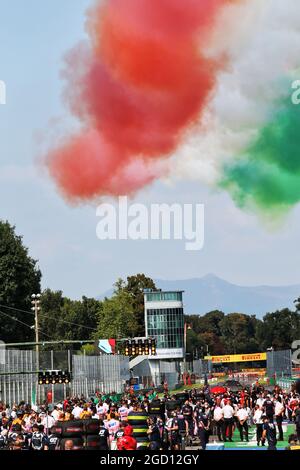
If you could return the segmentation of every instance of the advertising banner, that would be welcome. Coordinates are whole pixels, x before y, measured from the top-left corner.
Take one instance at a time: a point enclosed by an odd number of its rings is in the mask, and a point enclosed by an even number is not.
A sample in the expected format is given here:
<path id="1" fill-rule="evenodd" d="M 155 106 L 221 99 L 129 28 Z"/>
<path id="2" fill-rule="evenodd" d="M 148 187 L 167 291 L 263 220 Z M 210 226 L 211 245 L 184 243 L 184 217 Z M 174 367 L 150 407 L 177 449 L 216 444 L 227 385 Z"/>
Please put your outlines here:
<path id="1" fill-rule="evenodd" d="M 241 362 L 260 361 L 264 361 L 268 358 L 267 357 L 266 353 L 257 353 L 253 354 L 241 354 L 229 355 L 211 356 L 207 356 L 206 355 L 205 360 L 209 360 L 213 363 L 228 363 Z"/>

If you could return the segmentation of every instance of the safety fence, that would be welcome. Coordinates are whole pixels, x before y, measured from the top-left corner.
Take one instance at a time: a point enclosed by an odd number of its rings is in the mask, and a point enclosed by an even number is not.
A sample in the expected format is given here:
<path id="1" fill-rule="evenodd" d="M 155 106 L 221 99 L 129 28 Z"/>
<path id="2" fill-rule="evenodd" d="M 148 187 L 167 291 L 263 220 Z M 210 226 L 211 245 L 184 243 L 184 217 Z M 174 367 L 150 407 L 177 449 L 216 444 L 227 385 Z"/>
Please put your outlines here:
<path id="1" fill-rule="evenodd" d="M 2 353 L 0 368 L 0 400 L 6 403 L 13 403 L 22 401 L 31 402 L 34 395 L 35 385 L 31 373 L 37 370 L 36 352 L 32 351 L 5 350 Z"/>
<path id="2" fill-rule="evenodd" d="M 11 404 L 23 401 L 27 403 L 41 403 L 46 400 L 55 402 L 63 400 L 67 396 L 91 396 L 97 391 L 105 393 L 115 392 L 119 393 L 124 390 L 125 382 L 130 378 L 129 365 L 129 358 L 122 356 L 114 355 L 91 356 L 77 355 L 70 351 L 40 351 L 38 355 L 36 351 L 28 350 L 12 350 L 8 349 L 2 352 L 0 364 L 0 401 Z M 37 385 L 37 374 L 38 370 L 70 370 L 73 378 L 69 384 L 53 385 Z"/>
<path id="3" fill-rule="evenodd" d="M 269 378 L 274 376 L 281 377 L 292 377 L 292 354 L 291 350 L 275 351 L 271 350 L 267 352 L 267 374 Z"/>

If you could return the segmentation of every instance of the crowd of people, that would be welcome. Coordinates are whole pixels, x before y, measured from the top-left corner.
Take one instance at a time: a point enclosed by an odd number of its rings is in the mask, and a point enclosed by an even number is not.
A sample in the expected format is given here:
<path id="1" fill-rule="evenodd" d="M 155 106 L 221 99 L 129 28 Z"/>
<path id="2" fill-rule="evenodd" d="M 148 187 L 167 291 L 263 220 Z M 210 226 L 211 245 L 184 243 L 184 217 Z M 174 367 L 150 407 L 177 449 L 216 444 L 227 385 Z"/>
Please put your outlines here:
<path id="1" fill-rule="evenodd" d="M 112 394 L 106 397 L 99 393 L 88 399 L 84 397 L 68 397 L 63 402 L 52 405 L 47 404 L 37 407 L 24 403 L 9 405 L 0 402 L 0 449 L 41 451 L 62 449 L 57 429 L 61 423 L 83 420 L 98 420 L 98 435 L 96 448 L 100 450 L 136 450 L 141 440 L 137 438 L 137 431 L 143 430 L 144 434 L 143 445 L 154 450 L 179 450 L 197 443 L 204 451 L 210 441 L 233 442 L 233 436 L 240 441 L 249 441 L 249 428 L 255 426 L 256 446 L 264 446 L 271 450 L 276 449 L 277 441 L 283 441 L 283 421 L 294 425 L 294 431 L 289 438 L 289 448 L 300 444 L 300 395 L 295 391 L 286 393 L 277 386 L 271 394 L 255 383 L 251 388 L 235 391 L 229 389 L 224 393 L 211 393 L 209 386 L 172 395 L 167 391 L 159 398 L 155 391 L 149 391 L 138 395 L 128 391 L 122 395 Z M 75 450 L 74 439 L 64 439 L 63 450 Z M 144 426 L 136 426 L 138 422 Z"/>

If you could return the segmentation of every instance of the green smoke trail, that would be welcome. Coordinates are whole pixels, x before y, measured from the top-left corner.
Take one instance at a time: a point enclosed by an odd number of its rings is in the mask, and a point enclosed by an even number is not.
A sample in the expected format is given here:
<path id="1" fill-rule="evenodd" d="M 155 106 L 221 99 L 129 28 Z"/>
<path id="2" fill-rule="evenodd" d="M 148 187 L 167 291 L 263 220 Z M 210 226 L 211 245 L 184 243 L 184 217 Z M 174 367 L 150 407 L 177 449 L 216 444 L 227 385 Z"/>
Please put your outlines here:
<path id="1" fill-rule="evenodd" d="M 260 130 L 256 139 L 248 148 L 235 162 L 225 165 L 223 178 L 220 182 L 220 186 L 228 190 L 239 207 L 256 207 L 264 211 L 269 210 L 283 212 L 300 202 L 300 107 L 293 104 L 290 98 L 285 97 L 279 105 L 276 112 L 271 121 Z"/>

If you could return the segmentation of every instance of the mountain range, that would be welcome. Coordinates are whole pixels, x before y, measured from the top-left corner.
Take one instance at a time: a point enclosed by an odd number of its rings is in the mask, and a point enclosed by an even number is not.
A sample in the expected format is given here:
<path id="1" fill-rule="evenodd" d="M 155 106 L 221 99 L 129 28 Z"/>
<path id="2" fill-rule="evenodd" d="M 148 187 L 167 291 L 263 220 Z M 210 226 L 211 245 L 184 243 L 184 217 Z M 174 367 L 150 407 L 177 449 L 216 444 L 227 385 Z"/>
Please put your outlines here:
<path id="1" fill-rule="evenodd" d="M 163 290 L 183 290 L 184 308 L 186 314 L 197 314 L 202 315 L 210 311 L 218 309 L 226 313 L 236 312 L 255 315 L 260 318 L 266 313 L 285 308 L 294 309 L 294 300 L 300 296 L 300 285 L 278 286 L 242 286 L 231 283 L 212 274 L 209 274 L 201 278 L 194 278 L 182 280 L 166 280 L 156 279 L 155 282 L 157 287 Z M 112 290 L 109 290 L 99 297 L 100 299 L 112 296 Z"/>

